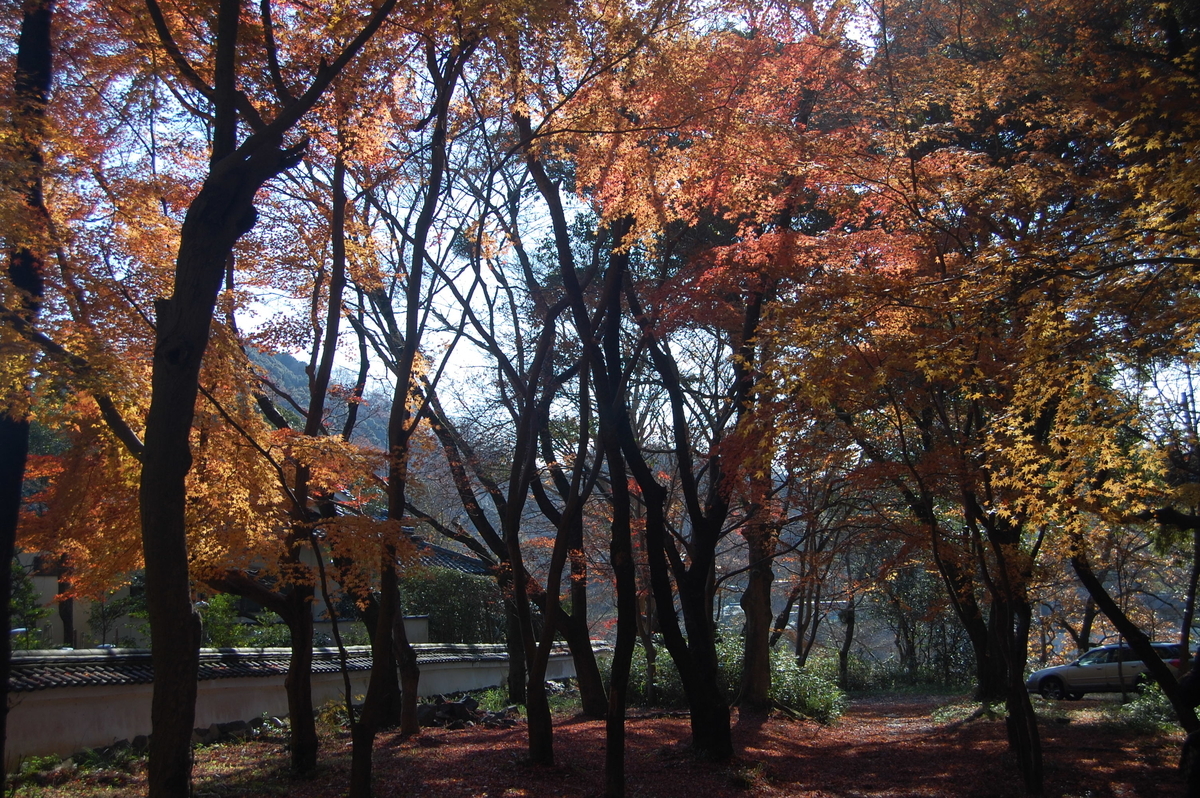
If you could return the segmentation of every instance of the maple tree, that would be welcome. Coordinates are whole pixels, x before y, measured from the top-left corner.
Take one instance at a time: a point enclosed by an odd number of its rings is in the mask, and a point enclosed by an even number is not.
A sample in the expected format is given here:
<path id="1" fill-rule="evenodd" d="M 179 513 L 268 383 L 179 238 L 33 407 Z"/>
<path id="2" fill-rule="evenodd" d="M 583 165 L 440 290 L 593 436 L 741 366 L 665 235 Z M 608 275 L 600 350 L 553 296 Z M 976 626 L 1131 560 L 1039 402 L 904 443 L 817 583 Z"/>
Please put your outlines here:
<path id="1" fill-rule="evenodd" d="M 140 563 L 137 482 L 157 668 L 152 795 L 184 790 L 196 645 L 191 579 L 254 596 L 286 618 L 292 631 L 293 765 L 311 770 L 318 746 L 306 694 L 315 577 L 299 558 L 306 546 L 372 614 L 374 667 L 367 703 L 354 725 L 351 794 L 371 793 L 373 743 L 403 681 L 402 731 L 411 734 L 418 670 L 404 639 L 395 583 L 407 524 L 418 518 L 498 565 L 511 612 L 511 668 L 529 708 L 529 754 L 540 763 L 555 758 L 544 670 L 555 630 L 567 635 L 587 682 L 587 711 L 606 715 L 606 792 L 624 794 L 625 697 L 636 638 L 652 657 L 656 627 L 683 677 L 696 752 L 720 760 L 734 753 L 728 702 L 717 681 L 718 592 L 742 578 L 744 672 L 737 697 L 746 713 L 769 705 L 770 653 L 794 609 L 798 658 L 814 646 L 830 600 L 843 605 L 842 676 L 863 608 L 891 613 L 903 665 L 917 663 L 914 595 L 932 617 L 951 607 L 974 651 L 979 698 L 1004 698 L 1026 789 L 1041 789 L 1039 733 L 1022 679 L 1034 635 L 1037 657 L 1049 656 L 1060 627 L 1081 650 L 1106 623 L 1142 651 L 1153 616 L 1117 589 L 1172 548 L 1190 562 L 1180 638 L 1188 643 L 1200 569 L 1193 400 L 1150 401 L 1153 379 L 1176 391 L 1195 356 L 1195 18 L 1182 6 L 1115 0 L 998 8 L 983 2 L 812 4 L 429 4 L 403 9 L 402 25 L 385 24 L 394 3 L 337 14 L 287 2 L 149 3 L 61 10 L 61 63 L 73 86 L 104 85 L 100 98 L 52 106 L 56 136 L 40 131 L 41 98 L 14 113 L 13 158 L 36 176 L 47 141 L 56 167 L 44 203 L 35 178 L 4 195 L 6 270 L 6 430 L 19 432 L 31 397 L 72 445 L 66 455 L 29 463 L 48 482 L 22 532 L 31 546 L 71 554 L 73 591 L 96 595 Z M 603 528 L 617 608 L 614 660 L 607 696 L 589 659 L 584 529 Z M 392 389 L 386 471 L 350 442 L 372 359 L 386 365 Z M 290 402 L 251 375 L 247 345 L 308 352 L 308 398 Z M 455 416 L 438 387 L 465 340 L 486 354 L 496 377 Z M 424 469 L 441 468 L 469 523 L 447 522 L 419 496 Z M 385 492 L 388 521 L 341 514 L 347 480 Z M 261 296 L 282 289 L 300 307 L 244 334 L 236 322 Z M 336 386 L 335 365 L 344 324 L 358 336 L 355 385 Z M 1196 722 L 1152 652 L 1146 658 L 1188 728 Z M 783 614 L 772 615 L 772 581 L 793 572 Z M 721 550 L 737 539 L 743 566 L 717 574 Z M 258 566 L 278 579 L 270 590 L 248 570 Z M 88 26 L 106 45 L 83 54 Z M 330 410 L 348 397 L 340 432 Z M 47 213 L 65 234 L 45 236 Z"/>
<path id="2" fill-rule="evenodd" d="M 1126 363 L 1120 332 L 1146 327 L 1121 304 L 1128 279 L 1146 285 L 1121 207 L 1131 195 L 1121 183 L 1114 120 L 1098 104 L 1109 86 L 1079 80 L 1079 64 L 1107 63 L 1123 30 L 1091 9 L 1064 4 L 1020 20 L 985 6 L 926 7 L 876 6 L 876 109 L 870 146 L 861 145 L 841 163 L 844 184 L 858 188 L 857 204 L 838 236 L 851 250 L 825 250 L 841 265 L 807 284 L 782 318 L 778 377 L 844 424 L 881 473 L 906 499 L 975 646 L 982 686 L 1004 693 L 1027 790 L 1041 790 L 1039 738 L 1022 681 L 1030 624 L 1030 584 L 1040 554 L 1064 547 L 1090 594 L 1129 640 L 1138 638 L 1088 571 L 1085 551 L 1102 524 L 1100 508 L 1136 510 L 1145 496 L 1146 452 L 1123 438 L 1129 406 L 1111 376 Z M 986 621 L 978 601 L 984 595 L 989 603 Z M 801 307 L 805 324 L 790 321 Z"/>
<path id="3" fill-rule="evenodd" d="M 15 313 L 15 323 L 31 326 L 37 317 L 44 292 L 43 272 L 49 233 L 43 191 L 44 141 L 47 136 L 46 110 L 53 74 L 51 43 L 53 4 L 48 1 L 23 4 L 9 116 L 5 132 L 17 171 L 13 186 L 17 207 L 16 219 L 6 213 L 8 232 L 4 233 L 9 291 L 3 296 L 5 310 Z M 5 355 L 11 363 L 4 368 L 0 412 L 0 595 L 11 595 L 13 557 L 29 447 L 29 396 L 28 383 L 31 365 L 22 352 Z M 0 674 L 4 707 L 0 711 L 0 756 L 4 752 L 7 735 L 8 681 L 12 641 L 6 631 L 11 627 L 9 602 L 5 600 L 0 615 L 5 638 L 0 647 Z"/>
<path id="4" fill-rule="evenodd" d="M 395 4 L 386 0 L 329 63 L 324 61 L 297 93 L 280 74 L 280 50 L 274 37 L 270 3 L 263 6 L 262 25 L 266 69 L 255 71 L 238 59 L 242 4 L 236 0 L 223 0 L 217 8 L 206 42 L 181 41 L 163 7 L 151 0 L 145 9 L 160 48 L 185 86 L 211 104 L 213 124 L 209 168 L 198 194 L 191 200 L 181 228 L 172 297 L 156 301 L 156 327 L 150 403 L 146 418 L 140 496 L 147 594 L 156 677 L 152 711 L 154 734 L 151 747 L 150 795 L 180 795 L 188 790 L 190 738 L 195 699 L 200 627 L 191 606 L 186 543 L 186 477 L 192 463 L 188 445 L 202 357 L 206 349 L 214 306 L 235 241 L 255 225 L 254 196 L 265 182 L 295 164 L 304 145 L 285 143 L 285 136 L 325 93 L 331 82 L 381 24 Z M 277 79 L 272 89 L 259 99 L 273 113 L 268 121 L 247 94 L 245 81 L 265 73 Z M 239 125 L 246 125 L 253 133 L 239 141 Z M 197 71 L 196 62 L 212 69 L 208 77 Z"/>
<path id="5" fill-rule="evenodd" d="M 842 50 L 837 8 L 824 18 L 811 12 L 801 20 L 746 8 L 745 31 L 679 38 L 668 58 L 655 62 L 638 81 L 656 89 L 643 94 L 622 83 L 603 87 L 610 95 L 620 92 L 625 104 L 604 122 L 618 133 L 579 143 L 579 181 L 591 190 L 605 218 L 632 226 L 624 246 L 643 246 L 652 268 L 616 277 L 642 346 L 627 357 L 648 359 L 667 394 L 663 439 L 651 445 L 668 450 L 679 482 L 678 516 L 668 509 L 668 492 L 638 440 L 618 418 L 622 448 L 646 509 L 647 547 L 656 608 L 666 643 L 687 687 L 698 751 L 719 758 L 729 756 L 727 701 L 715 684 L 716 660 L 710 573 L 716 547 L 734 518 L 730 480 L 737 472 L 739 455 L 726 439 L 757 399 L 753 375 L 760 357 L 758 321 L 776 291 L 769 256 L 750 265 L 711 255 L 715 246 L 765 235 L 803 215 L 804 180 L 781 181 L 774 161 L 776 148 L 807 146 L 803 131 L 818 100 L 835 91 L 848 49 Z M 748 518 L 741 523 L 750 546 L 750 586 L 743 595 L 748 625 L 743 703 L 765 706 L 769 672 L 767 653 L 772 616 L 769 593 L 776 530 L 763 500 L 769 488 L 768 469 L 751 464 L 771 460 L 769 450 L 747 448 L 739 454 L 749 467 Z M 718 356 L 703 366 L 714 370 L 694 378 L 682 364 L 698 361 L 690 337 L 713 334 Z M 692 313 L 718 319 L 716 329 L 704 334 L 688 322 Z M 666 532 L 677 525 L 686 531 L 686 559 Z M 685 635 L 673 610 L 676 587 L 686 629 Z M 691 388 L 693 380 L 717 398 L 707 409 L 703 392 Z M 774 89 L 781 85 L 795 86 L 795 93 L 784 98 Z M 620 356 L 614 348 L 609 368 L 621 373 Z M 706 417 L 705 424 L 692 424 L 691 415 Z M 619 303 L 606 312 L 619 315 Z"/>

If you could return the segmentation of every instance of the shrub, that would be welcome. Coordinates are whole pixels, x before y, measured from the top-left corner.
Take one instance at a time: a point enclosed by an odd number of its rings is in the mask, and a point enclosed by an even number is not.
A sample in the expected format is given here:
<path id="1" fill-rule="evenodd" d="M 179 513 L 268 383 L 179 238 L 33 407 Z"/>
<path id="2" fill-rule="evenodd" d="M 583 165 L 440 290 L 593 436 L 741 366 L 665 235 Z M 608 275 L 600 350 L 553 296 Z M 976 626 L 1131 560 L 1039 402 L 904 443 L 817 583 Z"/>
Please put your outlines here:
<path id="1" fill-rule="evenodd" d="M 973 684 L 974 674 L 972 670 L 953 671 L 947 681 L 945 672 L 927 665 L 919 665 L 914 669 L 907 668 L 894 656 L 881 661 L 870 661 L 857 654 L 850 654 L 848 665 L 848 680 L 847 689 L 852 692 L 869 691 L 889 691 L 913 688 L 927 689 L 931 687 L 960 690 Z M 832 678 L 836 682 L 836 658 Z"/>
<path id="2" fill-rule="evenodd" d="M 59 755 L 53 754 L 40 756 L 32 756 L 21 760 L 19 769 L 19 773 L 23 775 L 50 770 L 62 763 L 62 759 Z"/>
<path id="3" fill-rule="evenodd" d="M 651 696 L 646 652 L 640 640 L 636 644 L 631 665 L 628 704 L 636 706 L 648 706 L 652 704 L 657 707 L 681 709 L 687 707 L 686 697 L 679 674 L 669 653 L 660 641 L 656 641 L 656 675 L 654 681 L 654 702 L 649 701 Z M 602 674 L 607 684 L 610 674 L 611 658 L 604 658 L 602 665 Z"/>
<path id="4" fill-rule="evenodd" d="M 503 605 L 503 596 L 494 579 L 489 577 L 472 575 L 440 567 L 422 567 L 413 569 L 401 576 L 400 585 L 402 605 L 407 614 L 428 615 L 430 640 L 434 642 L 477 643 L 496 643 L 504 640 L 506 626 Z"/>
<path id="5" fill-rule="evenodd" d="M 1145 686 L 1141 694 L 1131 701 L 1119 707 L 1116 714 L 1119 722 L 1138 732 L 1153 733 L 1177 728 L 1178 723 L 1176 713 L 1160 687 L 1155 682 Z"/>
<path id="6" fill-rule="evenodd" d="M 489 712 L 498 712 L 506 708 L 510 705 L 507 689 L 500 687 L 491 687 L 478 692 L 474 694 L 475 699 L 479 702 L 480 708 Z"/>
<path id="7" fill-rule="evenodd" d="M 770 696 L 773 701 L 795 712 L 822 722 L 829 722 L 841 715 L 845 707 L 845 695 L 836 685 L 836 678 L 825 676 L 829 664 L 817 659 L 818 668 L 801 668 L 791 652 L 780 647 L 771 651 L 772 682 Z M 687 701 L 677 669 L 665 647 L 659 646 L 658 651 L 654 706 L 666 708 L 687 708 Z M 740 682 L 742 667 L 742 643 L 738 637 L 730 635 L 720 639 L 717 645 L 719 677 L 728 695 L 734 696 Z M 630 678 L 629 705 L 649 706 L 647 668 L 644 648 L 639 641 L 634 652 Z M 607 682 L 610 673 L 611 658 L 604 658 L 601 663 L 602 672 Z M 836 675 L 836 659 L 832 669 Z"/>
<path id="8" fill-rule="evenodd" d="M 215 648 L 290 646 L 290 631 L 277 614 L 266 611 L 260 612 L 252 622 L 239 615 L 240 599 L 232 594 L 218 593 L 207 599 L 201 610 L 203 621 L 203 633 L 205 645 Z"/>
<path id="9" fill-rule="evenodd" d="M 845 711 L 845 694 L 837 685 L 835 680 L 825 678 L 807 667 L 801 668 L 793 655 L 783 649 L 773 649 L 771 655 L 772 673 L 771 698 L 777 703 L 822 723 L 828 723 L 839 717 Z"/>
<path id="10" fill-rule="evenodd" d="M 144 754 L 136 751 L 127 745 L 97 749 L 86 749 L 73 755 L 72 759 L 80 771 L 108 770 L 131 770 L 135 764 L 144 758 Z"/>

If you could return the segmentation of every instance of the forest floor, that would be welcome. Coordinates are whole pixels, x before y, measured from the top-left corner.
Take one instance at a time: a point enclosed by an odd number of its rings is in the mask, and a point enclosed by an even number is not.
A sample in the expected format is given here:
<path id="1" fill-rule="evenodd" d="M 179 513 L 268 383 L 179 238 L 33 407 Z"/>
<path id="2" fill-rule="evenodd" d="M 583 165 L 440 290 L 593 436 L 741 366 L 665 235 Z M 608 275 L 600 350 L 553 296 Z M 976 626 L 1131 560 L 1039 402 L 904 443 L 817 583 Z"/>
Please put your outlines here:
<path id="1" fill-rule="evenodd" d="M 688 751 L 689 722 L 677 713 L 631 712 L 627 725 L 627 794 L 633 798 L 723 798 L 735 796 L 801 796 L 805 798 L 899 798 L 905 796 L 1023 796 L 1015 760 L 1008 754 L 1003 721 L 986 717 L 967 719 L 973 707 L 962 697 L 889 694 L 852 698 L 846 714 L 832 726 L 781 717 L 734 716 L 735 761 L 723 764 L 696 763 Z M 525 759 L 525 725 L 509 728 L 426 729 L 414 739 L 383 732 L 376 743 L 376 796 L 531 798 L 545 796 L 598 796 L 603 794 L 604 723 L 576 718 L 560 718 L 554 727 L 555 766 L 531 766 Z M 1171 798 L 1185 794 L 1176 766 L 1180 735 L 1135 732 L 1111 719 L 1111 699 L 1089 699 L 1055 705 L 1039 701 L 1046 776 L 1045 795 L 1054 798 L 1152 797 Z M 287 755 L 276 738 L 197 747 L 194 785 L 197 798 L 248 798 L 267 795 L 323 798 L 344 795 L 348 779 L 350 745 L 347 733 L 331 729 L 323 742 L 321 767 L 314 779 L 300 780 L 287 774 Z M 145 794 L 144 760 L 125 770 L 82 771 L 54 786 L 31 779 L 18 785 L 14 795 L 35 798 L 125 797 Z"/>

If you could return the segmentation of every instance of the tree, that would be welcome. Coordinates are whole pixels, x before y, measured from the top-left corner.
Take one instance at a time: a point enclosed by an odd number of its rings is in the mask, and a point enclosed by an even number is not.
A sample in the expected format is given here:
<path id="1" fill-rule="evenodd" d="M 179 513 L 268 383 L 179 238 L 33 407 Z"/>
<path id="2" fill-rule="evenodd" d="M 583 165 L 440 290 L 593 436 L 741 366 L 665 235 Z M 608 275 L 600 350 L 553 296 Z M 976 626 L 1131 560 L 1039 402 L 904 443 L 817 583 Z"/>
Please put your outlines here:
<path id="1" fill-rule="evenodd" d="M 190 204 L 182 226 L 172 297 L 156 303 L 156 337 L 150 405 L 146 420 L 140 496 L 147 593 L 156 679 L 152 710 L 153 735 L 150 753 L 150 796 L 183 795 L 189 790 L 190 744 L 198 662 L 199 624 L 191 606 L 186 544 L 186 475 L 192 464 L 188 440 L 198 388 L 198 378 L 216 300 L 234 243 L 255 224 L 254 197 L 262 184 L 295 164 L 304 146 L 285 144 L 285 136 L 322 96 L 332 81 L 379 27 L 396 2 L 385 0 L 333 62 L 322 62 L 311 81 L 296 95 L 281 79 L 275 87 L 275 114 L 268 122 L 239 86 L 238 46 L 241 10 L 238 0 L 222 0 L 217 10 L 211 42 L 211 80 L 204 79 L 177 41 L 167 17 L 155 0 L 148 0 L 148 13 L 162 50 L 184 84 L 211 103 L 214 124 L 209 171 L 200 190 Z M 264 40 L 270 75 L 280 76 L 279 52 L 272 41 Z M 264 35 L 273 29 L 267 3 L 262 21 Z M 239 143 L 239 123 L 254 131 Z"/>
<path id="2" fill-rule="evenodd" d="M 604 121 L 620 134 L 578 144 L 579 180 L 594 193 L 603 219 L 633 219 L 632 247 L 644 246 L 645 267 L 630 274 L 623 291 L 630 319 L 636 323 L 645 355 L 669 397 L 669 412 L 664 412 L 665 441 L 656 441 L 652 448 L 665 449 L 679 483 L 679 516 L 669 515 L 667 485 L 654 481 L 658 464 L 633 451 L 645 446 L 628 434 L 621 441 L 647 508 L 647 545 L 656 607 L 664 626 L 664 640 L 696 702 L 692 707 L 697 748 L 722 758 L 732 750 L 724 736 L 720 693 L 711 682 L 716 668 L 710 569 L 716 544 L 732 526 L 743 530 L 749 555 L 749 586 L 742 599 L 747 611 L 746 666 L 741 698 L 745 708 L 766 706 L 769 683 L 770 586 L 777 528 L 768 509 L 770 450 L 736 445 L 735 428 L 749 423 L 756 403 L 766 399 L 754 374 L 771 356 L 759 326 L 775 297 L 778 276 L 775 246 L 824 223 L 808 212 L 814 187 L 803 174 L 781 175 L 776 168 L 778 151 L 804 153 L 807 158 L 819 124 L 836 125 L 841 85 L 852 51 L 841 36 L 842 16 L 836 7 L 827 14 L 746 7 L 740 28 L 675 39 L 663 61 L 647 61 L 644 95 L 624 84 L 606 84 L 606 91 L 621 93 L 627 103 Z M 675 633 L 671 579 L 677 586 L 687 634 Z M 710 343 L 717 355 L 697 374 L 687 368 Z M 680 528 L 680 552 L 667 533 L 668 518 Z M 732 503 L 737 489 L 746 497 L 743 507 Z"/>
<path id="3" fill-rule="evenodd" d="M 44 293 L 43 270 L 50 232 L 43 196 L 43 152 L 46 129 L 46 111 L 53 74 L 51 35 L 53 15 L 53 0 L 31 0 L 22 4 L 22 20 L 17 49 L 10 118 L 17 178 L 14 184 L 19 217 L 10 221 L 5 237 L 8 284 L 2 298 L 6 325 L 32 326 L 38 314 Z M 12 583 L 12 567 L 29 444 L 30 363 L 26 357 L 15 357 L 3 373 L 3 393 L 0 406 L 0 595 L 10 595 Z M 4 684 L 3 707 L 0 711 L 0 756 L 5 750 L 8 683 L 12 639 L 6 633 L 0 647 L 0 683 Z M 10 604 L 0 601 L 0 631 L 10 629 Z"/>

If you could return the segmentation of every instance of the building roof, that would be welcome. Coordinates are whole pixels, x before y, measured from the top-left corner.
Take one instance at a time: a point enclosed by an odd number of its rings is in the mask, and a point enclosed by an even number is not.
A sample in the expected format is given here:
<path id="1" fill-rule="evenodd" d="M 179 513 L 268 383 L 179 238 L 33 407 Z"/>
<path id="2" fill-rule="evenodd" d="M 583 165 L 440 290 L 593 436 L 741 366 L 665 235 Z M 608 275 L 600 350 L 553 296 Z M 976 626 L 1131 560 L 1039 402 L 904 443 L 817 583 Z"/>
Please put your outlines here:
<path id="1" fill-rule="evenodd" d="M 9 692 L 26 692 L 59 687 L 144 684 L 153 683 L 153 671 L 149 649 L 89 649 L 53 651 L 13 651 L 9 684 Z M 279 676 L 287 673 L 291 656 L 289 648 L 230 649 L 203 649 L 200 654 L 199 681 L 227 678 Z M 420 664 L 508 660 L 504 645 L 464 644 L 414 644 Z M 337 648 L 313 648 L 312 673 L 333 673 L 340 670 L 340 654 Z M 368 646 L 347 647 L 347 668 L 352 671 L 370 670 L 371 652 Z"/>
<path id="2" fill-rule="evenodd" d="M 417 546 L 418 552 L 422 563 L 429 566 L 449 569 L 472 575 L 490 576 L 492 572 L 492 566 L 475 557 L 468 556 L 444 547 L 433 544 L 414 536 L 413 539 Z"/>

